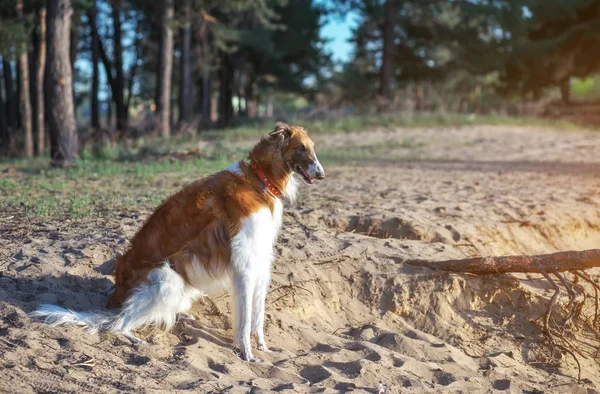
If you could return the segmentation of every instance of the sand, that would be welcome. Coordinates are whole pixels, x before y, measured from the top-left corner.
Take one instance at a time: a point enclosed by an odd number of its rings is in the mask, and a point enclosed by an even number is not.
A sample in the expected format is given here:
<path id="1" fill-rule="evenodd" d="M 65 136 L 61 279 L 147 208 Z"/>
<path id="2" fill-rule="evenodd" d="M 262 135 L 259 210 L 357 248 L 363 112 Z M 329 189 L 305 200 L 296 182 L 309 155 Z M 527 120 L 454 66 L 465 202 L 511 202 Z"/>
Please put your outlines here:
<path id="1" fill-rule="evenodd" d="M 41 303 L 54 303 L 78 310 L 102 309 L 108 296 L 113 256 L 124 251 L 128 241 L 151 212 L 131 212 L 94 220 L 73 220 L 57 223 L 26 219 L 22 212 L 0 213 L 0 393 L 218 392 L 237 393 L 371 392 L 408 393 L 597 393 L 600 386 L 600 364 L 592 358 L 599 340 L 575 328 L 575 338 L 582 351 L 583 382 L 576 382 L 577 368 L 571 357 L 557 352 L 551 361 L 540 321 L 553 292 L 540 275 L 507 275 L 483 277 L 448 274 L 404 264 L 405 259 L 443 259 L 492 254 L 540 253 L 599 247 L 600 235 L 600 134 L 529 128 L 476 126 L 472 127 L 383 131 L 315 137 L 317 145 L 338 149 L 360 146 L 379 146 L 407 139 L 384 157 L 326 166 L 327 179 L 312 187 L 303 187 L 298 202 L 284 213 L 284 227 L 277 244 L 272 284 L 267 299 L 266 337 L 273 353 L 255 353 L 264 363 L 244 363 L 233 351 L 229 295 L 219 294 L 200 300 L 190 312 L 196 319 L 180 321 L 172 332 L 144 328 L 136 334 L 147 342 L 136 346 L 118 334 L 88 333 L 77 327 L 49 327 L 25 316 Z M 589 271 L 600 282 L 600 270 Z"/>

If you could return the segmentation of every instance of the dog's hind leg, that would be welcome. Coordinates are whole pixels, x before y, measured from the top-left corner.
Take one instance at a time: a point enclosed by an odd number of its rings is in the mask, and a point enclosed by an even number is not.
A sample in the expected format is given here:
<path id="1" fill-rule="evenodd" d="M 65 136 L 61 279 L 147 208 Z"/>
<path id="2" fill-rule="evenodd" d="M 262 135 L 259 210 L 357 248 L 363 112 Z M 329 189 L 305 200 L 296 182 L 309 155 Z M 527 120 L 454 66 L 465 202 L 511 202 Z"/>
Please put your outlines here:
<path id="1" fill-rule="evenodd" d="M 191 303 L 186 296 L 186 288 L 183 278 L 168 265 L 165 264 L 159 268 L 153 269 L 148 275 L 147 281 L 132 290 L 125 301 L 121 310 L 114 321 L 107 328 L 112 331 L 120 332 L 134 342 L 130 331 L 144 325 L 152 325 L 164 328 L 166 330 L 170 330 L 176 322 L 176 314 L 181 311 L 182 305 L 189 309 Z"/>

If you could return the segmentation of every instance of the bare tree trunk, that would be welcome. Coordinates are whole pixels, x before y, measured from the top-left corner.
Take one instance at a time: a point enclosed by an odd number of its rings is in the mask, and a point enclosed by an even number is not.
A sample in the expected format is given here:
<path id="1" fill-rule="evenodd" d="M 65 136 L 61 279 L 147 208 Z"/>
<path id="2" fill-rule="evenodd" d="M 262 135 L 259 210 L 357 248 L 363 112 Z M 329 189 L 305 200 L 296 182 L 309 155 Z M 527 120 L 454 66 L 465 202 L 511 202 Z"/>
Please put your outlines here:
<path id="1" fill-rule="evenodd" d="M 140 45 L 138 37 L 141 29 L 141 22 L 137 21 L 135 32 L 134 48 L 135 48 L 134 58 L 131 66 L 128 80 L 127 93 L 127 98 L 125 102 L 125 111 L 128 115 L 130 106 L 132 101 L 133 93 L 133 87 L 135 80 L 136 75 L 138 68 L 140 53 L 142 45 Z"/>
<path id="2" fill-rule="evenodd" d="M 162 76 L 161 72 L 162 72 L 160 65 L 156 70 L 155 85 L 154 99 L 156 110 L 156 114 L 160 114 L 161 104 L 161 86 Z M 159 44 L 159 52 L 158 50 L 159 56 L 162 54 L 163 45 L 162 40 L 162 30 L 161 32 L 161 38 Z"/>
<path id="3" fill-rule="evenodd" d="M 92 54 L 92 71 L 91 94 L 91 127 L 96 130 L 100 128 L 99 105 L 98 97 L 99 91 L 99 38 L 95 28 L 97 15 L 97 0 L 92 0 L 92 4 L 89 12 L 88 17 L 92 26 L 91 48 Z"/>
<path id="4" fill-rule="evenodd" d="M 44 80 L 46 60 L 46 7 L 41 7 L 38 11 L 37 16 L 38 22 L 37 43 L 35 55 L 35 81 L 34 98 L 33 102 L 34 106 L 34 130 L 37 141 L 37 155 L 40 156 L 44 154 L 45 150 L 45 119 Z"/>
<path id="5" fill-rule="evenodd" d="M 184 8 L 184 15 L 185 21 L 183 26 L 180 30 L 182 39 L 181 44 L 180 75 L 179 100 L 179 122 L 180 126 L 190 122 L 192 115 L 191 72 L 191 24 L 190 20 L 191 16 L 191 11 L 189 1 L 185 1 Z"/>
<path id="6" fill-rule="evenodd" d="M 8 126 L 6 108 L 2 92 L 2 88 L 3 82 L 2 84 L 3 77 L 0 81 L 0 153 L 5 154 L 8 152 L 9 141 Z"/>
<path id="7" fill-rule="evenodd" d="M 382 62 L 380 72 L 380 79 L 379 94 L 385 99 L 389 100 L 391 97 L 391 84 L 393 76 L 394 35 L 394 27 L 396 22 L 394 2 L 396 0 L 385 0 L 384 9 L 384 19 L 382 35 L 383 39 L 383 47 Z"/>
<path id="8" fill-rule="evenodd" d="M 78 139 L 75 120 L 72 87 L 72 73 L 69 50 L 71 17 L 73 13 L 70 0 L 48 0 L 47 19 L 47 32 L 48 48 L 47 52 L 48 74 L 48 101 L 49 107 L 48 116 L 49 130 L 51 138 L 51 164 L 58 166 L 70 166 L 78 157 Z"/>
<path id="9" fill-rule="evenodd" d="M 79 42 L 78 27 L 80 22 L 78 18 L 76 13 L 73 13 L 71 19 L 70 42 L 70 46 L 69 57 L 72 70 L 72 75 L 74 75 L 75 69 L 74 65 L 76 61 L 78 52 L 78 40 Z"/>
<path id="10" fill-rule="evenodd" d="M 115 71 L 113 98 L 116 108 L 117 130 L 122 137 L 128 128 L 128 115 L 125 107 L 124 90 L 125 84 L 124 80 L 123 61 L 122 33 L 120 16 L 121 14 L 122 0 L 113 0 L 112 7 L 112 13 L 114 29 L 114 63 Z"/>
<path id="11" fill-rule="evenodd" d="M 200 38 L 201 44 L 201 58 L 202 63 L 201 67 L 202 77 L 202 90 L 201 94 L 202 96 L 201 123 L 202 127 L 207 127 L 211 124 L 212 116 L 212 83 L 210 73 L 210 40 L 209 33 L 206 28 Z"/>
<path id="12" fill-rule="evenodd" d="M 173 64 L 173 33 L 169 24 L 172 22 L 174 14 L 174 4 L 173 0 L 164 0 L 162 28 L 162 46 L 160 68 L 161 77 L 160 82 L 160 128 L 162 137 L 169 137 L 171 133 L 170 127 L 171 97 L 171 80 Z"/>
<path id="13" fill-rule="evenodd" d="M 213 109 L 212 102 L 212 84 L 208 73 L 202 77 L 202 109 L 201 120 L 203 127 L 208 127 L 211 123 Z"/>
<path id="14" fill-rule="evenodd" d="M 247 82 L 244 90 L 245 92 L 246 109 L 246 113 L 249 118 L 255 118 L 258 114 L 257 102 L 256 101 L 254 95 L 255 74 L 252 70 L 248 70 L 248 75 Z"/>
<path id="15" fill-rule="evenodd" d="M 7 60 L 3 58 L 3 75 L 5 83 L 6 101 L 7 124 L 11 128 L 15 128 L 18 126 L 17 111 L 17 99 L 15 94 L 11 63 Z"/>
<path id="16" fill-rule="evenodd" d="M 570 104 L 570 95 L 570 82 L 569 78 L 568 78 L 563 81 L 560 84 L 561 99 L 564 105 L 565 104 Z"/>
<path id="17" fill-rule="evenodd" d="M 75 11 L 71 17 L 70 44 L 70 50 L 69 55 L 71 68 L 72 72 L 73 86 L 72 90 L 73 92 L 73 100 L 76 114 L 78 102 L 77 93 L 74 87 L 76 76 L 77 78 L 77 71 L 75 67 L 75 63 L 77 59 L 78 51 L 79 36 L 78 32 L 80 21 L 80 15 L 77 13 Z"/>
<path id="18" fill-rule="evenodd" d="M 112 91 L 109 95 L 107 99 L 108 109 L 107 107 L 106 125 L 107 129 L 111 130 L 113 126 L 113 108 Z"/>
<path id="19" fill-rule="evenodd" d="M 232 91 L 233 67 L 231 61 L 230 55 L 223 53 L 221 55 L 221 63 L 219 69 L 219 124 L 222 128 L 230 125 L 233 119 Z"/>
<path id="20" fill-rule="evenodd" d="M 32 117 L 30 91 L 29 78 L 29 68 L 28 53 L 26 49 L 22 47 L 22 51 L 19 55 L 18 61 L 19 69 L 19 90 L 20 94 L 19 98 L 20 102 L 21 127 L 24 134 L 24 147 L 26 157 L 33 157 L 34 151 L 32 125 Z M 23 0 L 17 0 L 16 7 L 17 18 L 24 24 L 23 13 Z"/>
<path id="21" fill-rule="evenodd" d="M 416 110 L 419 111 L 423 111 L 424 107 L 423 100 L 423 87 L 421 82 L 416 80 L 415 85 L 415 102 Z"/>

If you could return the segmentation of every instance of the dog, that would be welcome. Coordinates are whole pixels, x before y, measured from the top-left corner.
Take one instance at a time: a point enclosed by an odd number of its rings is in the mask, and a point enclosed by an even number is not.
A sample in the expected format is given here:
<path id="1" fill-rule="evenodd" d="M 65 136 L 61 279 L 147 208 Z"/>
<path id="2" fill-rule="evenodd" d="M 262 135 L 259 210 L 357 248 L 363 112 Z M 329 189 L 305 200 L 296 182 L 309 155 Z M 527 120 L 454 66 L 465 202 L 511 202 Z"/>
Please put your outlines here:
<path id="1" fill-rule="evenodd" d="M 134 342 L 141 341 L 130 333 L 135 328 L 149 324 L 170 330 L 179 316 L 189 310 L 196 299 L 216 291 L 228 289 L 233 291 L 235 343 L 243 360 L 256 361 L 251 348 L 251 334 L 255 334 L 258 350 L 269 352 L 264 335 L 264 310 L 274 256 L 273 249 L 282 223 L 283 199 L 294 201 L 299 184 L 298 178 L 309 184 L 325 177 L 324 170 L 315 153 L 314 144 L 303 127 L 277 123 L 274 130 L 260 140 L 248 154 L 248 163 L 243 160 L 233 164 L 225 170 L 193 182 L 168 199 L 154 212 L 132 240 L 126 253 L 116 259 L 114 290 L 107 305 L 118 312 L 76 312 L 53 305 L 42 305 L 30 315 L 53 325 L 73 324 L 87 327 L 91 331 L 103 330 L 119 332 Z"/>

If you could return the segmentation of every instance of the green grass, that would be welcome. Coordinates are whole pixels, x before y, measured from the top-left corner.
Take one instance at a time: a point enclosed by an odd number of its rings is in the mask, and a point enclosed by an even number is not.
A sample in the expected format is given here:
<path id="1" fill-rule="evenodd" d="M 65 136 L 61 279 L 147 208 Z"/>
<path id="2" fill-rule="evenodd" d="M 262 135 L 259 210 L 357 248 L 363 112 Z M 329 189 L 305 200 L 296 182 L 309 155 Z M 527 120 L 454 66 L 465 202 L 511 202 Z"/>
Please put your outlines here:
<path id="1" fill-rule="evenodd" d="M 0 160 L 0 217 L 23 211 L 27 217 L 42 218 L 63 218 L 92 219 L 124 211 L 141 210 L 152 210 L 167 197 L 178 190 L 186 183 L 224 168 L 233 161 L 243 158 L 250 143 L 267 133 L 273 126 L 272 120 L 242 127 L 204 132 L 196 137 L 176 137 L 169 139 L 167 144 L 163 139 L 139 139 L 131 146 L 104 147 L 93 154 L 85 150 L 75 166 L 66 169 L 49 167 L 47 158 L 27 160 Z M 579 128 L 571 124 L 529 119 L 488 116 L 470 116 L 447 114 L 411 114 L 407 115 L 376 115 L 322 120 L 302 121 L 287 120 L 288 122 L 302 124 L 311 134 L 334 133 L 355 133 L 376 128 L 385 129 L 416 127 L 442 127 L 481 124 L 496 124 L 561 128 L 570 129 Z M 319 157 L 325 163 L 334 163 L 386 159 L 400 160 L 413 158 L 422 143 L 407 138 L 398 141 L 378 143 L 359 147 L 329 148 L 325 146 L 319 149 Z M 176 155 L 194 149 L 193 154 L 182 157 Z"/>
<path id="2" fill-rule="evenodd" d="M 9 167 L 17 169 L 17 176 L 0 178 L 0 212 L 12 212 L 23 209 L 28 217 L 51 218 L 67 217 L 76 218 L 95 218 L 109 211 L 119 211 L 143 209 L 152 209 L 171 194 L 180 189 L 182 185 L 197 178 L 220 170 L 234 160 L 231 152 L 223 152 L 212 157 L 198 158 L 180 161 L 166 159 L 157 161 L 115 161 L 100 159 L 81 159 L 74 167 L 65 169 L 48 167 L 47 159 L 21 160 L 13 162 L 11 166 L 4 163 L 0 167 Z"/>
<path id="3" fill-rule="evenodd" d="M 285 119 L 289 124 L 299 124 L 306 128 L 310 134 L 359 132 L 379 128 L 387 129 L 402 128 L 441 127 L 454 127 L 476 125 L 505 125 L 543 127 L 573 130 L 588 130 L 583 127 L 567 121 L 554 120 L 529 117 L 514 117 L 494 115 L 477 115 L 446 113 L 435 113 L 415 112 L 417 113 L 386 114 L 350 116 L 317 120 Z M 251 125 L 221 130 L 211 130 L 201 134 L 200 138 L 209 141 L 221 140 L 232 141 L 242 140 L 250 138 L 256 138 L 268 132 L 273 126 L 273 121 L 267 121 L 255 122 Z"/>

